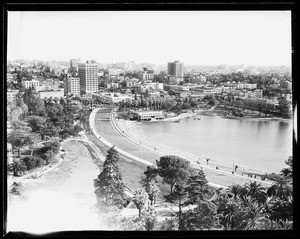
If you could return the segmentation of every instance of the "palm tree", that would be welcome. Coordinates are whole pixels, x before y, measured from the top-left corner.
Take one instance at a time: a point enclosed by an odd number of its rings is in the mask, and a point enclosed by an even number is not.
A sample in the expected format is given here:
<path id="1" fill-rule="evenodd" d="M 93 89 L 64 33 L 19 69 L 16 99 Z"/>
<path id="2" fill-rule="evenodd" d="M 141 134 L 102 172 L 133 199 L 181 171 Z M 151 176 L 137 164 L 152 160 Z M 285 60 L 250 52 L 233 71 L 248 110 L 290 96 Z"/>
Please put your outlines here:
<path id="1" fill-rule="evenodd" d="M 244 214 L 242 204 L 240 200 L 238 199 L 232 199 L 234 198 L 229 199 L 223 198 L 226 200 L 221 200 L 218 206 L 218 212 L 221 212 L 221 224 L 224 226 L 225 230 L 231 229 L 232 230 L 238 227 L 242 221 L 242 215 Z"/>
<path id="2" fill-rule="evenodd" d="M 285 168 L 280 171 L 282 176 L 287 177 L 291 176 L 292 174 L 292 173 L 291 169 L 287 168 Z"/>
<path id="3" fill-rule="evenodd" d="M 268 187 L 267 194 L 269 196 L 274 196 L 278 197 L 283 200 L 286 200 L 293 195 L 293 190 L 288 181 L 285 177 L 279 176 L 278 176 L 274 178 L 276 180 L 272 185 L 269 189 Z"/>
<path id="4" fill-rule="evenodd" d="M 153 178 L 152 180 L 148 182 L 145 186 L 145 189 L 148 194 L 151 205 L 152 207 L 153 203 L 156 203 L 156 199 L 158 194 L 159 194 L 160 190 L 157 183 Z"/>
<path id="5" fill-rule="evenodd" d="M 214 192 L 216 193 L 207 201 L 214 202 L 219 199 L 220 195 L 222 195 L 222 192 L 223 188 L 222 187 L 218 189 Z"/>
<path id="6" fill-rule="evenodd" d="M 232 184 L 234 185 L 229 186 L 227 190 L 228 192 L 228 193 L 232 194 L 235 199 L 239 197 L 242 197 L 242 188 L 243 190 L 242 186 L 241 186 L 237 184 Z"/>
<path id="7" fill-rule="evenodd" d="M 267 200 L 267 195 L 265 191 L 265 188 L 261 186 L 261 184 L 254 181 L 255 182 L 246 183 L 244 187 L 246 190 L 246 196 L 249 196 L 259 203 L 265 203 Z"/>
<path id="8" fill-rule="evenodd" d="M 139 211 L 139 217 L 141 217 L 141 211 L 144 206 L 145 206 L 148 201 L 148 196 L 147 192 L 143 189 L 139 189 L 141 190 L 137 190 L 134 194 L 134 196 L 132 200 L 133 202 L 136 206 Z"/>
<path id="9" fill-rule="evenodd" d="M 265 212 L 265 209 L 263 205 L 260 205 L 256 202 L 252 202 L 254 203 L 250 203 L 248 207 L 246 207 L 245 213 L 243 218 L 244 218 L 241 224 L 241 227 L 245 230 L 257 230 L 261 229 L 263 222 L 263 221 L 269 214 Z"/>
<path id="10" fill-rule="evenodd" d="M 292 230 L 293 228 L 293 223 L 292 221 L 288 221 L 287 218 L 285 221 L 281 219 L 281 221 L 280 219 L 277 223 L 277 226 L 279 230 Z"/>
<path id="11" fill-rule="evenodd" d="M 287 201 L 282 200 L 276 197 L 274 197 L 265 205 L 267 211 L 270 215 L 270 219 L 273 220 L 277 221 L 280 220 L 293 220 L 293 200 L 291 199 Z"/>

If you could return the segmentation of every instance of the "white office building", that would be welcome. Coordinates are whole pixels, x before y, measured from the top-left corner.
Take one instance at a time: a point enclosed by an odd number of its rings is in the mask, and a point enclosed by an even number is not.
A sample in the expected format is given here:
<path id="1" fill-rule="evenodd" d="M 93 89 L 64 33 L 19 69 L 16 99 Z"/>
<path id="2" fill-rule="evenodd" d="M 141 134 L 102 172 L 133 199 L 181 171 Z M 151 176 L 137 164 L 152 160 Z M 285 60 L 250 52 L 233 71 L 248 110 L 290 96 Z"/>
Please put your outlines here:
<path id="1" fill-rule="evenodd" d="M 98 71 L 99 67 L 97 62 L 93 60 L 90 61 L 86 61 L 86 63 L 78 63 L 78 73 L 80 80 L 80 92 L 81 94 L 85 94 L 89 93 L 96 92 L 99 90 L 98 83 Z"/>

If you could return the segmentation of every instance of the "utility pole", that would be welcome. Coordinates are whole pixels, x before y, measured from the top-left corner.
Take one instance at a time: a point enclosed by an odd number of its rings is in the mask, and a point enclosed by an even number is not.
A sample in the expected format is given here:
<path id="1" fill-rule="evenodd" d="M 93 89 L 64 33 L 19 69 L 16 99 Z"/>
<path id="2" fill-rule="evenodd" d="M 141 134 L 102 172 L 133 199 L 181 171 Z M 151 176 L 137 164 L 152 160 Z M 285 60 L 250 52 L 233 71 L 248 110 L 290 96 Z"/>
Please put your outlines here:
<path id="1" fill-rule="evenodd" d="M 139 150 L 139 159 L 141 159 L 141 154 L 140 156 L 141 152 L 141 137 L 140 135 L 140 139 Z"/>
<path id="2" fill-rule="evenodd" d="M 235 164 L 233 159 L 233 168 L 232 173 L 233 175 L 235 170 L 234 169 Z"/>

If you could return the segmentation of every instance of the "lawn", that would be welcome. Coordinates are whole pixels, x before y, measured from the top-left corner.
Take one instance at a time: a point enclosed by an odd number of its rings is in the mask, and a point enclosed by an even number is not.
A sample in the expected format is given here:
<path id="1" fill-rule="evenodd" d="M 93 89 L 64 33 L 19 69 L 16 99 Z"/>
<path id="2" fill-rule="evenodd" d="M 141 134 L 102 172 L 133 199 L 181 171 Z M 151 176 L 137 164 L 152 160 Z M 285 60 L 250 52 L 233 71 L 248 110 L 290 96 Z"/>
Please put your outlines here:
<path id="1" fill-rule="evenodd" d="M 146 170 L 147 166 L 143 164 L 127 158 L 121 155 L 120 154 L 120 159 L 119 164 L 123 179 L 125 185 L 131 189 L 133 191 L 134 191 L 141 188 L 142 187 L 140 182 L 142 178 L 143 175 L 144 177 L 144 171 Z M 104 145 L 99 141 L 97 137 L 92 134 L 87 134 L 88 138 L 93 142 L 96 147 L 98 147 L 101 152 L 106 156 L 107 154 L 108 147 Z M 159 178 L 158 180 L 160 189 L 163 195 L 165 195 L 169 193 L 169 187 L 167 184 L 163 184 L 161 179 Z"/>

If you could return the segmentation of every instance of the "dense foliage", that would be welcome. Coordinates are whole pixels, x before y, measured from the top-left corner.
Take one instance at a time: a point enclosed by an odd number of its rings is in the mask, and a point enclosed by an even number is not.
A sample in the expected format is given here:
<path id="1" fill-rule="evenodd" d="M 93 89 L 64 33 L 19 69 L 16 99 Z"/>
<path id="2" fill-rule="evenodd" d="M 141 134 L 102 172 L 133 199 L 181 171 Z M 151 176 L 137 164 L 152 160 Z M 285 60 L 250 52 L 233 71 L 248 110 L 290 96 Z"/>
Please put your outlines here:
<path id="1" fill-rule="evenodd" d="M 59 140 L 63 140 L 70 136 L 75 136 L 82 130 L 82 126 L 87 128 L 88 123 L 89 111 L 87 107 L 83 107 L 79 104 L 74 104 L 69 98 L 65 99 L 52 98 L 42 100 L 38 95 L 34 88 L 24 89 L 23 94 L 19 93 L 17 96 L 15 105 L 10 105 L 8 113 L 8 117 L 12 122 L 12 130 L 8 135 L 8 142 L 11 143 L 13 151 L 16 149 L 18 150 L 18 160 L 16 157 L 10 168 L 16 176 L 24 174 L 18 172 L 30 170 L 34 168 L 49 164 L 53 161 L 54 156 L 58 153 L 60 145 Z M 30 147 L 31 151 L 30 156 L 26 156 L 25 158 L 21 159 L 21 150 L 26 147 Z M 23 127 L 27 125 L 32 129 L 31 133 L 29 134 L 24 133 Z M 37 144 L 44 141 L 44 147 L 34 150 Z M 51 142 L 47 142 L 50 138 Z"/>
<path id="2" fill-rule="evenodd" d="M 200 171 L 195 175 L 189 175 L 186 180 L 176 183 L 171 193 L 165 196 L 167 202 L 171 202 L 178 207 L 178 211 L 177 216 L 170 221 L 169 230 L 279 230 L 277 229 L 289 230 L 293 228 L 293 198 L 292 179 L 290 176 L 292 173 L 292 156 L 286 161 L 289 171 L 288 177 L 283 173 L 277 176 L 277 180 L 275 180 L 271 187 L 267 188 L 263 187 L 260 183 L 253 181 L 246 183 L 243 186 L 234 184 L 229 187 L 225 191 L 221 188 L 215 191 L 215 195 L 211 196 L 204 173 Z M 178 179 L 181 178 L 180 174 L 174 173 L 176 165 L 173 157 L 173 165 L 169 160 L 167 165 L 171 165 L 172 170 L 160 171 L 165 173 L 160 175 L 166 179 L 170 183 L 177 180 L 169 179 L 170 175 L 178 175 Z M 162 165 L 157 160 L 158 167 L 157 172 Z M 151 172 L 155 171 L 148 168 L 145 172 Z M 172 172 L 169 176 L 167 172 Z M 165 165 L 164 168 L 169 168 Z"/>

